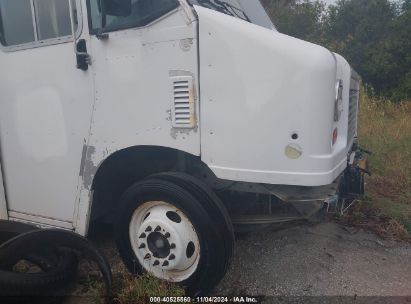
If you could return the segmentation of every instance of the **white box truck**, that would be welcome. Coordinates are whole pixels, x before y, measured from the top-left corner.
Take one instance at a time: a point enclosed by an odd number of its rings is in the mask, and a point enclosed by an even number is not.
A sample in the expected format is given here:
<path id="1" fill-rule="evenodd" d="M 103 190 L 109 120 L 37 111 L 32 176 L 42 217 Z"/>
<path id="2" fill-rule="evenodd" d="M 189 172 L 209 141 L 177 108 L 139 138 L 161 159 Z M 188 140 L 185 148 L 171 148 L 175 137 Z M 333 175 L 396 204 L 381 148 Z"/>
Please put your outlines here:
<path id="1" fill-rule="evenodd" d="M 278 33 L 259 1 L 253 0 L 0 0 L 0 218 L 71 230 L 86 236 L 90 225 L 99 220 L 112 222 L 119 251 L 129 271 L 140 273 L 149 271 L 158 278 L 183 284 L 190 294 L 206 294 L 226 273 L 233 250 L 234 229 L 302 219 L 311 219 L 326 206 L 328 210 L 344 207 L 363 193 L 365 168 L 360 168 L 361 153 L 356 143 L 359 78 L 344 58 L 322 47 Z"/>

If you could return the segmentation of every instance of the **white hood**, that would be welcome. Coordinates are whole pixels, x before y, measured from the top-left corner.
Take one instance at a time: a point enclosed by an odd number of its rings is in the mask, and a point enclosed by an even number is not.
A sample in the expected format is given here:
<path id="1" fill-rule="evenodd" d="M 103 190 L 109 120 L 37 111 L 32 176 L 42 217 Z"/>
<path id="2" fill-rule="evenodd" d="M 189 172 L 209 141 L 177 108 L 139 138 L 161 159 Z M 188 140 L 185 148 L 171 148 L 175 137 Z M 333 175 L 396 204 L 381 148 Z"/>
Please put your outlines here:
<path id="1" fill-rule="evenodd" d="M 332 134 L 335 126 L 334 115 L 336 75 L 346 79 L 349 65 L 337 55 L 322 47 L 201 7 L 195 6 L 199 19 L 201 108 L 201 152 L 202 158 L 218 177 L 226 179 L 275 184 L 318 186 L 332 183 L 346 167 L 347 153 L 349 149 L 346 136 L 341 136 L 336 145 L 332 146 Z M 289 159 L 284 152 L 289 144 L 301 147 L 302 155 L 299 159 Z M 298 134 L 298 140 L 290 139 L 293 132 Z M 346 120 L 339 126 L 346 130 Z"/>

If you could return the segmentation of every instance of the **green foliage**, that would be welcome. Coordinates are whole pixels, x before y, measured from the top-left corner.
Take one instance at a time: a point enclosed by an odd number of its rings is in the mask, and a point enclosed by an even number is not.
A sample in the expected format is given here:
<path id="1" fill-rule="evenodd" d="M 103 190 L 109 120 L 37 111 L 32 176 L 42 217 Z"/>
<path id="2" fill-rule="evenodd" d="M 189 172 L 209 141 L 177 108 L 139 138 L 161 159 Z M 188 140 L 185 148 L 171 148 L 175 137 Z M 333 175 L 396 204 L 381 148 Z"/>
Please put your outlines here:
<path id="1" fill-rule="evenodd" d="M 326 46 L 331 50 L 342 54 L 362 76 L 365 82 L 371 85 L 373 93 L 395 100 L 409 99 L 411 95 L 411 0 L 406 0 L 394 2 L 389 0 L 338 0 L 335 5 L 326 6 L 322 1 L 296 0 L 263 0 L 262 2 L 280 31 L 289 35 Z"/>
<path id="2" fill-rule="evenodd" d="M 305 0 L 297 4 L 295 0 L 267 0 L 263 2 L 268 10 L 268 12 L 274 21 L 279 20 L 276 24 L 282 33 L 287 33 L 288 35 L 314 42 L 320 42 L 320 39 L 322 30 L 320 25 L 322 16 L 325 10 L 325 4 L 319 1 L 312 2 Z"/>

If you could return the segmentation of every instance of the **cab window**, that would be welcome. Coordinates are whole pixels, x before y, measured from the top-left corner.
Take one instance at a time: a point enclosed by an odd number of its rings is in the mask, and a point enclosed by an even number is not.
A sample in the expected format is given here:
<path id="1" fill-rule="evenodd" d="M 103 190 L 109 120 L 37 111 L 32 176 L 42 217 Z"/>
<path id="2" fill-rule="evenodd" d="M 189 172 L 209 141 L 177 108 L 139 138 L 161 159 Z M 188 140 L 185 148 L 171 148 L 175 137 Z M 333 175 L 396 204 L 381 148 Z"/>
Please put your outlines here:
<path id="1" fill-rule="evenodd" d="M 0 31 L 1 43 L 6 46 L 22 44 L 35 41 L 35 34 L 33 26 L 33 17 L 31 4 L 29 0 L 0 0 Z"/>
<path id="2" fill-rule="evenodd" d="M 71 34 L 71 25 L 69 9 L 69 2 L 66 0 L 35 0 L 34 4 L 37 26 L 38 39 L 42 40 L 60 37 L 67 36 Z"/>
<path id="3" fill-rule="evenodd" d="M 179 0 L 132 0 L 132 10 L 131 15 L 126 17 L 110 16 L 106 16 L 106 24 L 104 28 L 104 32 L 114 31 L 128 28 L 144 26 L 150 23 L 179 6 Z M 102 27 L 102 19 L 101 12 L 99 8 L 99 0 L 88 0 L 88 5 L 90 25 L 91 33 L 98 33 Z"/>
<path id="4" fill-rule="evenodd" d="M 31 43 L 40 43 L 47 40 L 71 36 L 71 31 L 70 6 L 69 1 L 72 1 L 72 9 L 76 9 L 75 0 L 0 0 L 0 41 L 3 46 L 13 46 Z M 75 29 L 78 27 L 77 22 L 75 19 Z M 72 16 L 76 16 L 75 11 Z"/>

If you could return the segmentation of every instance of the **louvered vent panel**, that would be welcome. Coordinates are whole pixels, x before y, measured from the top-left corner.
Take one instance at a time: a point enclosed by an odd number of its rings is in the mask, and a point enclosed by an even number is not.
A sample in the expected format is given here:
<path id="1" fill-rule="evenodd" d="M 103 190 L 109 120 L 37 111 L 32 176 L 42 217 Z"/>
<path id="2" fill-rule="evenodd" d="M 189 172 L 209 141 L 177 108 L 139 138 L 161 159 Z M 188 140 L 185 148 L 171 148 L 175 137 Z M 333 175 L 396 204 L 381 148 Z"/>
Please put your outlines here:
<path id="1" fill-rule="evenodd" d="M 173 127 L 178 128 L 194 128 L 196 123 L 195 114 L 195 101 L 194 92 L 193 81 L 192 77 L 188 76 L 180 76 L 178 77 L 173 77 L 172 82 L 173 98 L 172 113 Z"/>

